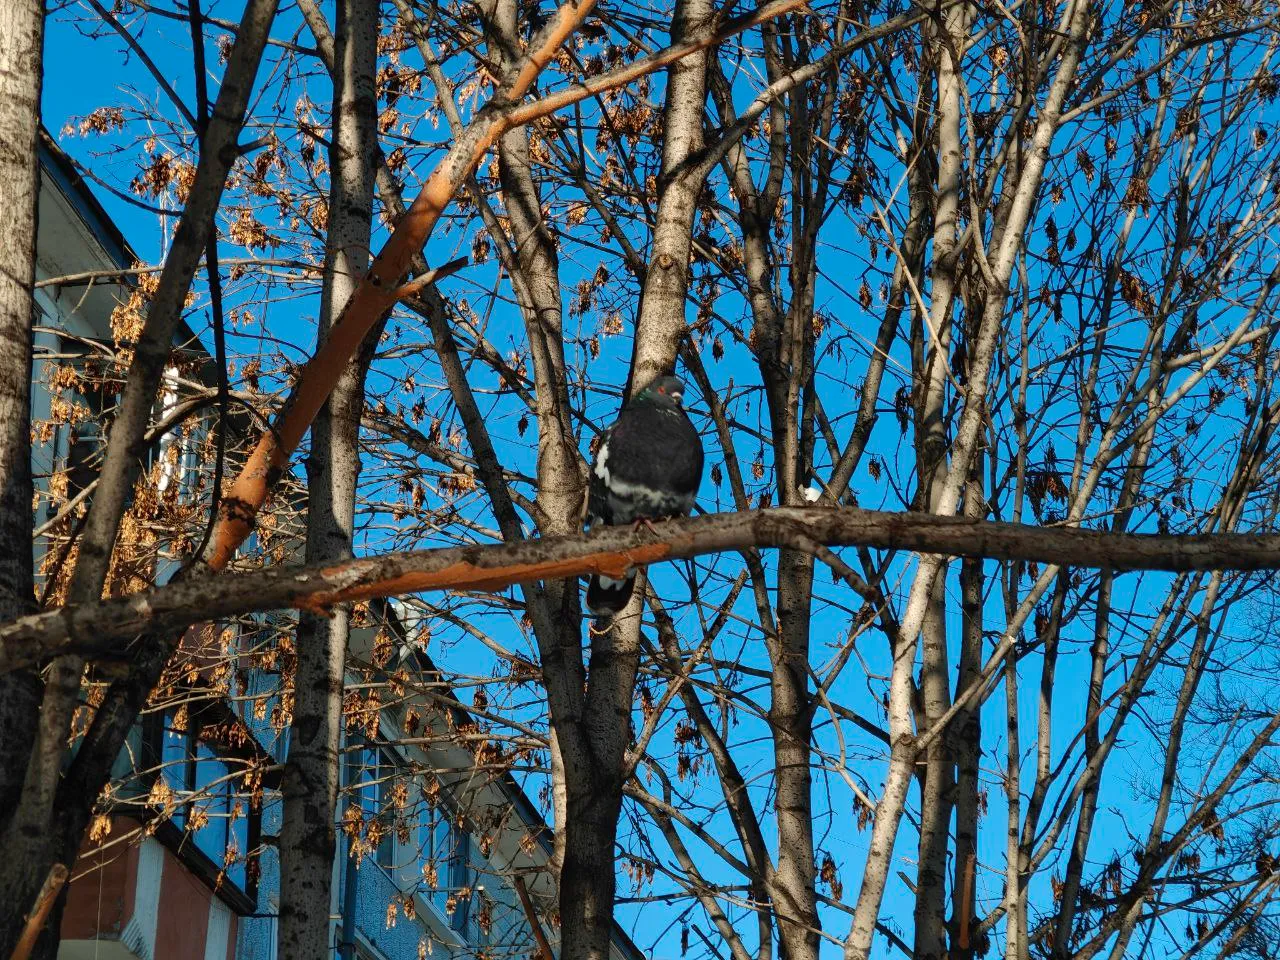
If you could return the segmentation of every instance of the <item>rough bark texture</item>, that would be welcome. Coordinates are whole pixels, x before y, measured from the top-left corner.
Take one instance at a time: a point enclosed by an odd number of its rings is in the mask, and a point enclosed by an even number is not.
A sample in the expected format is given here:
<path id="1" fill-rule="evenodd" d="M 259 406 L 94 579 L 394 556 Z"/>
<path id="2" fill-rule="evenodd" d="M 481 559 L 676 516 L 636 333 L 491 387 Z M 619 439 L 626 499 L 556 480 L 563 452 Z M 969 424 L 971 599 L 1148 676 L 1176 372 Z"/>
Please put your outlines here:
<path id="1" fill-rule="evenodd" d="M 674 371 L 678 345 L 686 330 L 685 314 L 693 220 L 699 195 L 706 184 L 685 167 L 688 160 L 702 147 L 707 83 L 708 54 L 701 52 L 684 58 L 669 69 L 664 107 L 662 170 L 659 180 L 659 196 L 650 260 L 644 280 L 635 331 L 628 397 L 658 375 Z M 710 34 L 714 7 L 705 0 L 682 0 L 676 5 L 671 32 L 672 44 L 680 44 Z"/>
<path id="2" fill-rule="evenodd" d="M 931 70 L 936 78 L 937 181 L 933 245 L 934 268 L 929 307 L 927 347 L 923 311 L 917 311 L 913 325 L 913 361 L 925 394 L 917 408 L 916 444 L 921 486 L 920 506 L 929 513 L 941 497 L 946 477 L 946 439 L 949 432 L 945 409 L 950 368 L 962 159 L 959 65 L 953 59 L 953 52 L 962 50 L 961 7 L 952 5 L 940 18 L 931 41 Z M 945 738 L 939 737 L 927 749 L 921 780 L 921 805 L 913 953 L 918 960 L 942 960 L 946 953 L 945 916 L 946 858 L 951 816 L 953 770 Z M 944 569 L 935 577 L 921 634 L 920 696 L 927 725 L 931 728 L 950 707 L 950 695 L 945 601 L 946 573 Z"/>
<path id="3" fill-rule="evenodd" d="M 974 901 L 978 866 L 976 861 L 979 814 L 979 766 L 981 755 L 981 715 L 977 707 L 968 707 L 954 718 L 947 734 L 955 764 L 955 847 L 949 955 L 957 960 L 974 960 L 977 922 Z M 964 560 L 960 576 L 961 602 L 961 647 L 958 660 L 957 690 L 967 690 L 975 683 L 982 666 L 983 644 L 983 560 Z M 981 517 L 983 509 L 980 457 L 965 497 L 965 516 Z"/>
<path id="4" fill-rule="evenodd" d="M 278 947 L 280 957 L 301 959 L 323 955 L 330 946 L 330 900 L 336 842 L 336 820 L 344 676 L 350 624 L 350 605 L 340 604 L 327 617 L 304 612 L 298 627 L 293 716 L 282 790 L 281 877 Z M 377 8 L 359 0 L 339 0 L 334 49 L 329 229 L 320 308 L 320 337 L 322 341 L 368 267 L 377 151 L 374 80 L 378 26 Z M 364 402 L 364 382 L 380 324 L 343 372 L 312 425 L 312 445 L 307 461 L 308 497 L 306 558 L 311 562 L 337 561 L 351 556 L 356 486 L 360 468 L 359 431 Z"/>
<path id="5" fill-rule="evenodd" d="M 30 504 L 32 493 L 29 422 L 31 349 L 31 329 L 35 315 L 33 292 L 36 250 L 36 217 L 39 181 L 38 138 L 44 10 L 40 0 L 23 0 L 0 7 L 0 34 L 7 39 L 0 47 L 0 177 L 5 185 L 5 203 L 0 206 L 0 544 L 0 617 L 7 619 L 32 608 L 32 585 Z M 2 793 L 0 809 L 9 809 Z M 0 790 L 7 789 L 7 781 L 0 779 Z M 3 768 L 0 778 L 10 773 Z"/>
<path id="6" fill-rule="evenodd" d="M 6 203 L 0 205 L 0 619 L 9 620 L 33 609 L 30 432 L 31 327 L 34 321 L 33 285 L 35 278 L 37 197 L 39 184 L 38 137 L 44 14 L 41 0 L 17 0 L 0 6 L 0 182 L 5 184 Z M 34 671 L 21 670 L 0 675 L 0 828 L 5 828 L 17 806 L 39 706 L 40 682 Z M 9 906 L 0 918 L 0 957 L 11 954 L 35 890 L 44 878 L 26 870 L 0 870 L 0 902 Z"/>
<path id="7" fill-rule="evenodd" d="M 800 551 L 786 550 L 780 556 L 777 613 L 781 632 L 770 650 L 772 665 L 770 720 L 773 739 L 777 797 L 775 805 L 778 836 L 777 868 L 770 886 L 778 921 L 779 953 L 781 960 L 817 960 L 819 926 L 816 906 L 816 873 L 811 796 L 812 782 L 810 751 L 813 718 L 808 668 L 814 558 Z"/>

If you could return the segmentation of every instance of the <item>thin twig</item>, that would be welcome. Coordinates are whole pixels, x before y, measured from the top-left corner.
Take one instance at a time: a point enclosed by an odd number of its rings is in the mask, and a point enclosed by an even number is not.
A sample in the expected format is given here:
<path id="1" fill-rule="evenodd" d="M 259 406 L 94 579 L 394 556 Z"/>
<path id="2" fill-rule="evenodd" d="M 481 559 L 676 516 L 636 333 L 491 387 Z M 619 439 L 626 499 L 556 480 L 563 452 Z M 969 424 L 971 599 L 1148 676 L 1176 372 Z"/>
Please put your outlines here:
<path id="1" fill-rule="evenodd" d="M 450 261 L 439 267 L 433 268 L 417 276 L 412 280 L 400 286 L 393 292 L 393 296 L 399 301 L 418 294 L 427 287 L 441 279 L 449 276 L 468 265 L 470 259 L 464 256 Z"/>
<path id="2" fill-rule="evenodd" d="M 74 286 L 102 281 L 123 282 L 133 277 L 145 274 L 160 273 L 164 268 L 164 263 L 143 265 L 129 268 L 117 268 L 77 272 L 39 280 L 35 284 L 35 288 Z M 320 269 L 317 265 L 294 258 L 276 258 L 243 257 L 221 260 L 221 265 L 226 267 L 245 266 L 265 267 L 270 266 L 285 266 L 318 273 Z"/>
<path id="3" fill-rule="evenodd" d="M 517 874 L 512 876 L 512 884 L 515 889 L 525 913 L 527 921 L 537 943 L 542 960 L 554 960 L 554 954 L 538 919 L 534 905 L 521 876 Z"/>

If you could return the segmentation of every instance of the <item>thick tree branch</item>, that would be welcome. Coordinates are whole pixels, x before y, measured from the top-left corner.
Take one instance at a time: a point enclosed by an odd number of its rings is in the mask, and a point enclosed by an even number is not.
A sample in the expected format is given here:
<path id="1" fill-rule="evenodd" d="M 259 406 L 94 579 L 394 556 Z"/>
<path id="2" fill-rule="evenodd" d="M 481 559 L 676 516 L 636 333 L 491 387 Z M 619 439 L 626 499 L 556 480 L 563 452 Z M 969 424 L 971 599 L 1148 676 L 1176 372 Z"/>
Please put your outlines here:
<path id="1" fill-rule="evenodd" d="M 629 566 L 757 547 L 804 549 L 810 544 L 901 550 L 956 557 L 976 557 L 1117 570 L 1280 570 L 1280 534 L 1149 535 L 1064 528 L 1044 528 L 950 516 L 872 511 L 853 508 L 794 507 L 684 519 L 656 525 L 657 533 L 610 527 L 594 533 L 509 543 L 388 554 L 328 565 L 285 566 L 221 577 L 203 576 L 113 600 L 75 605 L 20 618 L 0 627 L 0 671 L 7 672 L 71 650 L 94 656 L 120 652 L 117 640 L 156 630 L 179 630 L 197 622 L 286 607 L 323 610 L 338 603 L 430 590 L 498 591 L 519 583 L 600 573 L 619 578 Z"/>

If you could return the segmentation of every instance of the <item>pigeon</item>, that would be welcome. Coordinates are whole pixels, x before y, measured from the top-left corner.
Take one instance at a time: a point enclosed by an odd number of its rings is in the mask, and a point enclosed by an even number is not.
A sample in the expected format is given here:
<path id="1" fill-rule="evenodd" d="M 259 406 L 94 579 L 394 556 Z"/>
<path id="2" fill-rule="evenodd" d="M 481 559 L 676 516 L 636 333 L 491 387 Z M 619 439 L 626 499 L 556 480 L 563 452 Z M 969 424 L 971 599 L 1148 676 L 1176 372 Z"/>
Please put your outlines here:
<path id="1" fill-rule="evenodd" d="M 677 377 L 659 376 L 638 393 L 621 410 L 615 423 L 602 433 L 591 470 L 588 509 L 588 528 L 605 525 L 647 524 L 652 520 L 688 515 L 692 509 L 703 472 L 703 451 L 700 437 L 682 407 L 683 384 Z M 596 617 L 612 617 L 628 604 L 634 587 L 635 573 L 630 571 L 622 581 L 594 574 L 590 579 L 585 600 L 589 611 Z"/>

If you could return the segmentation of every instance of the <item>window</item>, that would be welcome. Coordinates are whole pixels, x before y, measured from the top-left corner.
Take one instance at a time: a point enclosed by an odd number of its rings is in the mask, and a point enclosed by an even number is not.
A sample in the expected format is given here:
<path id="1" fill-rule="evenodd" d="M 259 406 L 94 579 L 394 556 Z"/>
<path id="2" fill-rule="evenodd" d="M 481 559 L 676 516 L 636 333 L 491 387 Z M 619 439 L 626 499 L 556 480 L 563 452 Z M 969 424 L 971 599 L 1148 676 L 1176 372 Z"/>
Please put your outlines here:
<path id="1" fill-rule="evenodd" d="M 450 927 L 473 945 L 484 942 L 480 919 L 488 903 L 487 896 L 479 883 L 479 874 L 473 861 L 473 845 L 470 833 L 458 825 L 456 814 L 437 798 L 434 805 L 424 796 L 424 810 L 418 830 L 418 848 L 422 863 L 421 875 L 425 888 L 423 895 L 447 921 Z"/>
<path id="2" fill-rule="evenodd" d="M 209 427 L 203 418 L 188 415 L 182 422 L 175 424 L 161 436 L 158 443 L 149 453 L 149 464 L 160 463 L 158 486 L 161 493 L 174 489 L 178 497 L 186 499 L 197 494 L 201 462 L 201 446 Z M 160 403 L 156 415 L 163 422 L 176 412 L 180 404 L 178 373 L 174 368 L 168 368 L 164 375 Z"/>
<path id="3" fill-rule="evenodd" d="M 453 887 L 453 859 L 455 847 L 455 831 L 449 811 L 438 801 L 432 806 L 426 806 L 419 830 L 419 850 L 423 863 L 422 876 L 427 889 L 426 898 L 444 915 L 448 908 L 447 903 Z"/>
<path id="4" fill-rule="evenodd" d="M 441 808 L 425 803 L 425 794 L 418 794 L 424 802 L 414 807 L 413 862 L 404 873 L 405 886 L 416 886 L 423 897 L 439 909 L 443 911 L 443 900 L 437 900 L 439 889 L 445 885 L 442 872 L 443 866 L 437 859 L 436 851 L 447 836 L 449 826 Z"/>
<path id="5" fill-rule="evenodd" d="M 65 462 L 67 473 L 67 497 L 73 498 L 88 487 L 97 475 L 99 465 L 95 462 L 102 445 L 101 429 L 97 422 L 83 422 L 69 426 L 68 447 Z"/>
<path id="6" fill-rule="evenodd" d="M 471 836 L 466 830 L 454 829 L 453 834 L 454 847 L 449 861 L 450 871 L 450 886 L 455 897 L 455 907 L 451 920 L 451 925 L 454 930 L 462 934 L 469 940 L 473 940 L 469 926 L 473 911 L 473 903 L 478 893 L 475 889 L 476 873 L 470 864 Z"/>
<path id="7" fill-rule="evenodd" d="M 391 869 L 394 865 L 394 832 L 392 812 L 389 808 L 393 777 L 397 766 L 392 756 L 377 747 L 366 745 L 350 752 L 347 767 L 347 783 L 350 793 L 348 802 L 357 805 L 362 816 L 366 838 L 372 842 L 376 838 L 375 861 L 382 866 Z"/>
<path id="8" fill-rule="evenodd" d="M 194 789 L 193 775 L 194 769 L 190 737 L 185 727 L 181 729 L 175 726 L 171 714 L 164 717 L 160 757 L 162 775 L 172 790 L 185 793 Z M 185 807 L 176 814 L 175 821 L 181 827 L 185 822 Z"/>
<path id="9" fill-rule="evenodd" d="M 43 345 L 52 359 L 44 362 L 38 357 L 33 371 L 32 416 L 37 428 L 33 445 L 33 470 L 43 493 L 48 495 L 45 510 L 46 519 L 54 516 L 65 502 L 83 491 L 96 476 L 101 463 L 103 435 L 99 425 L 105 408 L 101 364 L 85 341 L 51 334 Z"/>
<path id="10" fill-rule="evenodd" d="M 244 798 L 238 796 L 235 786 L 239 779 L 237 772 L 202 743 L 197 745 L 194 767 L 195 789 L 205 795 L 194 802 L 188 815 L 197 847 L 216 863 L 224 866 L 227 877 L 244 890 L 246 883 L 246 864 L 244 856 L 248 848 L 249 837 Z"/>
<path id="11" fill-rule="evenodd" d="M 238 762 L 223 759 L 205 743 L 193 739 L 188 730 L 175 724 L 173 715 L 166 714 L 161 728 L 158 755 L 161 765 L 160 777 L 173 793 L 175 802 L 170 819 L 173 825 L 186 833 L 186 840 L 207 857 L 222 876 L 243 891 L 250 892 L 246 856 L 250 848 L 251 814 L 247 798 L 239 794 L 240 768 Z"/>

